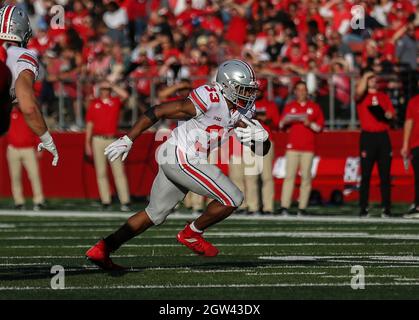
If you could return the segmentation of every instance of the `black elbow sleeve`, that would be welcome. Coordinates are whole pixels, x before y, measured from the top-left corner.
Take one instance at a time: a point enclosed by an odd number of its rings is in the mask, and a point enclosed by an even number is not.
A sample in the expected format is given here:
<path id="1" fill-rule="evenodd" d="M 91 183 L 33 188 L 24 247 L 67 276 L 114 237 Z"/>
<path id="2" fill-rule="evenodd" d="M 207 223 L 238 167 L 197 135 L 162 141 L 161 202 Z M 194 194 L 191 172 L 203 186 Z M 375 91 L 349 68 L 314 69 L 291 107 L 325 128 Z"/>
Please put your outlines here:
<path id="1" fill-rule="evenodd" d="M 144 114 L 144 116 L 145 116 L 150 119 L 150 120 L 154 125 L 159 120 L 157 116 L 156 115 L 155 111 L 155 107 L 152 107 L 148 109 Z"/>

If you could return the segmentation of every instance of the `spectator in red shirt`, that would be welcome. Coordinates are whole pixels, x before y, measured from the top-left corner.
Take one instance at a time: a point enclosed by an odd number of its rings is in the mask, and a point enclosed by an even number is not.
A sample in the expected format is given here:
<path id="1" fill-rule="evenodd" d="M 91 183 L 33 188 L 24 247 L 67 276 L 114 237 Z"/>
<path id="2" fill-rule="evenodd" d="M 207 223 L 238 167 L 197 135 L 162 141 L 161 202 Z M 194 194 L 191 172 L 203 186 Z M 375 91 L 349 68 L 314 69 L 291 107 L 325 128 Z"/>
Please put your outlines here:
<path id="1" fill-rule="evenodd" d="M 299 81 L 295 86 L 294 92 L 297 100 L 289 102 L 284 108 L 279 125 L 280 128 L 288 132 L 288 139 L 286 147 L 286 176 L 283 183 L 281 199 L 281 207 L 280 214 L 287 215 L 290 207 L 294 188 L 295 179 L 299 166 L 301 173 L 301 181 L 298 211 L 299 215 L 307 214 L 306 210 L 311 192 L 311 169 L 314 157 L 315 147 L 315 135 L 321 131 L 324 125 L 324 118 L 320 106 L 308 99 L 308 90 L 305 82 Z"/>
<path id="2" fill-rule="evenodd" d="M 228 41 L 233 45 L 235 45 L 237 50 L 241 48 L 244 44 L 246 40 L 248 22 L 245 16 L 246 12 L 245 7 L 238 4 L 232 2 L 228 2 L 227 7 L 228 5 L 228 11 L 230 15 L 230 19 L 224 38 Z"/>
<path id="3" fill-rule="evenodd" d="M 38 56 L 43 56 L 45 52 L 51 48 L 54 44 L 53 40 L 48 34 L 46 26 L 43 25 L 42 28 L 38 29 L 36 36 L 31 39 L 28 44 L 28 48 L 32 50 L 37 53 Z"/>
<path id="4" fill-rule="evenodd" d="M 7 151 L 7 157 L 11 182 L 13 198 L 15 204 L 15 208 L 20 210 L 24 209 L 25 201 L 22 185 L 22 165 L 26 170 L 31 184 L 33 195 L 33 211 L 40 211 L 44 206 L 44 197 L 35 147 L 37 140 L 35 135 L 26 123 L 22 113 L 16 106 L 12 111 L 10 119 L 10 128 L 7 137 L 8 146 Z"/>
<path id="5" fill-rule="evenodd" d="M 357 107 L 358 115 L 361 127 L 360 145 L 361 167 L 360 206 L 360 216 L 368 216 L 368 200 L 371 175 L 374 164 L 377 162 L 380 178 L 380 184 L 383 208 L 382 217 L 386 217 L 391 215 L 391 194 L 390 175 L 392 151 L 390 139 L 388 133 L 390 128 L 389 123 L 394 116 L 394 108 L 388 95 L 383 92 L 378 91 L 377 84 L 377 76 L 372 72 L 365 72 L 358 84 L 356 90 L 356 94 L 358 102 Z"/>
<path id="6" fill-rule="evenodd" d="M 99 86 L 100 93 L 98 98 L 92 100 L 89 106 L 86 117 L 86 129 L 85 152 L 88 157 L 93 156 L 99 191 L 103 209 L 109 208 L 111 201 L 111 196 L 107 172 L 107 159 L 104 153 L 105 149 L 114 140 L 117 135 L 120 112 L 124 101 L 128 98 L 128 92 L 114 84 L 107 82 L 102 82 Z M 111 163 L 111 167 L 114 178 L 117 191 L 121 204 L 121 211 L 130 211 L 129 204 L 130 200 L 128 184 L 121 159 Z M 119 96 L 112 96 L 112 91 L 116 93 Z"/>
<path id="7" fill-rule="evenodd" d="M 403 146 L 401 150 L 401 154 L 404 159 L 404 161 L 408 161 L 409 153 L 411 156 L 411 161 L 414 173 L 415 181 L 415 195 L 414 204 L 409 213 L 411 214 L 415 214 L 419 213 L 419 93 L 409 101 L 406 114 L 406 119 L 404 127 Z"/>

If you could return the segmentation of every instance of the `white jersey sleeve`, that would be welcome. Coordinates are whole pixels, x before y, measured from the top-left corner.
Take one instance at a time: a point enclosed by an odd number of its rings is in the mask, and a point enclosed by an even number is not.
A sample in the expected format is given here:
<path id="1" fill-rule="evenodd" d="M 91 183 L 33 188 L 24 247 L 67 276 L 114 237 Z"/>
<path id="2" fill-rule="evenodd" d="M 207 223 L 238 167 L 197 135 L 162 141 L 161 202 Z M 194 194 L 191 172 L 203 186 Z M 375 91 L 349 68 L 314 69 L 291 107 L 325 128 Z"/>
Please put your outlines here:
<path id="1" fill-rule="evenodd" d="M 17 77 L 22 72 L 26 70 L 27 70 L 31 71 L 34 75 L 35 76 L 35 80 L 37 80 L 39 75 L 39 64 L 37 58 L 29 52 L 26 52 L 21 55 L 18 58 L 16 62 L 16 67 L 15 67 Z"/>
<path id="2" fill-rule="evenodd" d="M 34 75 L 35 80 L 37 80 L 39 75 L 39 64 L 35 54 L 31 51 L 27 49 L 14 46 L 12 46 L 7 49 L 7 59 L 6 63 L 10 70 L 12 74 L 12 84 L 10 90 L 10 95 L 14 101 L 16 97 L 15 94 L 15 89 L 16 81 L 21 73 L 26 70 L 31 71 Z"/>
<path id="3" fill-rule="evenodd" d="M 203 85 L 191 91 L 191 92 L 188 97 L 193 103 L 195 107 L 196 111 L 196 117 L 198 117 L 208 112 L 211 107 L 212 104 L 210 98 L 211 100 L 210 94 L 213 94 L 213 98 L 215 93 L 216 95 L 216 90 L 212 87 L 207 85 Z"/>

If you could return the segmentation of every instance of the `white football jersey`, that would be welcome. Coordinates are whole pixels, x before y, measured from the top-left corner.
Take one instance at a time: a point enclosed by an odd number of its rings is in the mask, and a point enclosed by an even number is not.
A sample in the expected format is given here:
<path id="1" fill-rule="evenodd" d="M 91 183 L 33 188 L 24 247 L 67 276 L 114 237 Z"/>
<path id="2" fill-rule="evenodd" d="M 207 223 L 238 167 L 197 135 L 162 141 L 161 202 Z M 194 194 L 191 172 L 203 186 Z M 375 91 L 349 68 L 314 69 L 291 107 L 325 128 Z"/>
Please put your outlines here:
<path id="1" fill-rule="evenodd" d="M 21 72 L 25 70 L 30 70 L 34 75 L 36 80 L 39 74 L 39 64 L 37 59 L 33 51 L 27 49 L 14 46 L 10 46 L 7 50 L 7 59 L 6 63 L 10 70 L 12 75 L 12 84 L 10 90 L 10 95 L 12 98 L 13 102 L 17 102 L 15 92 L 15 84 L 17 79 Z"/>
<path id="2" fill-rule="evenodd" d="M 220 90 L 219 85 L 214 85 L 204 85 L 193 90 L 188 97 L 193 103 L 196 109 L 196 116 L 190 120 L 179 122 L 178 126 L 172 133 L 171 143 L 175 144 L 184 152 L 193 157 L 197 157 L 203 159 L 207 159 L 208 153 L 227 141 L 234 132 L 234 128 L 238 121 L 244 116 L 250 119 L 255 115 L 255 106 L 253 105 L 244 115 L 236 110 L 230 110 L 225 99 Z"/>

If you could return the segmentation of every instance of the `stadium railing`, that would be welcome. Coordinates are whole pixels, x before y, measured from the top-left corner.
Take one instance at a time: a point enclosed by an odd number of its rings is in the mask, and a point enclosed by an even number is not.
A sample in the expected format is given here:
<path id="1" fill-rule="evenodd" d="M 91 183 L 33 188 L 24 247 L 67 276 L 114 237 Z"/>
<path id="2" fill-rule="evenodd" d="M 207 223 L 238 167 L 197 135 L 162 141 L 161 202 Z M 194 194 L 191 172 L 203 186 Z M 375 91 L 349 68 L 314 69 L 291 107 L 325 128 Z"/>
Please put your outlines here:
<path id="1" fill-rule="evenodd" d="M 280 112 L 284 105 L 293 98 L 292 93 L 293 86 L 297 80 L 302 79 L 307 82 L 311 98 L 320 104 L 324 113 L 328 130 L 353 130 L 359 127 L 356 109 L 355 92 L 356 83 L 359 78 L 358 73 L 308 73 L 304 75 L 289 74 L 276 76 L 270 75 L 262 75 L 258 77 L 266 83 L 266 96 L 276 102 Z M 53 101 L 43 105 L 44 116 L 52 118 L 56 130 L 68 130 L 75 126 L 79 130 L 84 128 L 84 117 L 88 104 L 88 96 L 92 95 L 85 88 L 103 79 L 80 77 L 75 85 L 76 96 L 70 97 L 65 88 L 68 83 L 59 82 Z M 144 110 L 158 101 L 158 91 L 163 83 L 171 83 L 167 79 L 160 77 L 142 77 L 138 78 L 131 78 L 121 81 L 130 92 L 130 97 L 124 108 L 124 113 L 120 124 L 120 128 L 127 128 L 134 124 L 141 112 L 140 104 Z M 405 79 L 403 73 L 379 74 L 379 80 L 384 91 L 388 93 L 398 112 L 399 123 L 394 124 L 396 128 L 401 128 L 404 116 L 404 110 L 409 98 L 413 94 L 406 87 L 410 81 Z M 149 81 L 149 93 L 145 94 L 137 91 L 138 80 Z M 187 79 L 193 83 L 197 81 L 204 82 L 212 82 L 213 78 L 199 77 L 191 77 Z M 49 104 L 53 103 L 53 109 Z"/>

